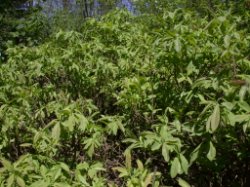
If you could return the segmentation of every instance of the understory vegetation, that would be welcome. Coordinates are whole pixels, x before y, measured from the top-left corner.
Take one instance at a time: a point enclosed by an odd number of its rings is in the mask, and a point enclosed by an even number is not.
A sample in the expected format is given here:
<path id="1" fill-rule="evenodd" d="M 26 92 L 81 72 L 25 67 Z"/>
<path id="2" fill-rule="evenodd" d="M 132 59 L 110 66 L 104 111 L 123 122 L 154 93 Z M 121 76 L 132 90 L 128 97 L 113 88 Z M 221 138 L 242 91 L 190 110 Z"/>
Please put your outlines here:
<path id="1" fill-rule="evenodd" d="M 210 18 L 202 16 L 194 11 L 183 9 L 164 10 L 158 15 L 143 14 L 135 16 L 125 10 L 115 10 L 97 19 L 91 18 L 87 19 L 75 30 L 62 29 L 52 33 L 46 38 L 44 22 L 39 22 L 30 33 L 42 32 L 38 40 L 24 40 L 15 45 L 5 45 L 5 58 L 0 65 L 0 186 L 59 187 L 73 186 L 114 187 L 156 187 L 160 186 L 203 187 L 250 186 L 250 53 L 249 12 L 240 15 L 227 11 L 218 11 Z"/>

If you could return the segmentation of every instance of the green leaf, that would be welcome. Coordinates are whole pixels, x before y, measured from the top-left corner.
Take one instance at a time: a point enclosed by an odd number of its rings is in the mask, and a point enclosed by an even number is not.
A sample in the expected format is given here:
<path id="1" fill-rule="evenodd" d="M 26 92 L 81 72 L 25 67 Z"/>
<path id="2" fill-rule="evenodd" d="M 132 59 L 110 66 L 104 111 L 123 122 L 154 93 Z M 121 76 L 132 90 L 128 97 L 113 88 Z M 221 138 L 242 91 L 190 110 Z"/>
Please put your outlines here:
<path id="1" fill-rule="evenodd" d="M 112 131 L 113 135 L 117 135 L 118 127 L 118 123 L 117 125 L 116 121 L 113 121 L 107 124 L 109 129 Z"/>
<path id="2" fill-rule="evenodd" d="M 243 127 L 243 131 L 245 134 L 250 127 L 250 120 L 244 124 Z"/>
<path id="3" fill-rule="evenodd" d="M 52 136 L 55 140 L 59 141 L 60 137 L 61 131 L 60 123 L 55 123 L 57 124 L 53 127 L 52 132 Z"/>
<path id="4" fill-rule="evenodd" d="M 245 121 L 249 121 L 250 119 L 250 115 L 248 114 L 244 114 L 240 115 L 234 115 L 235 120 L 234 118 L 235 121 L 240 123 Z"/>
<path id="5" fill-rule="evenodd" d="M 22 147 L 30 147 L 34 145 L 30 143 L 29 143 L 24 143 L 19 145 Z"/>
<path id="6" fill-rule="evenodd" d="M 162 146 L 162 154 L 164 158 L 165 161 L 168 162 L 170 158 L 169 153 L 169 151 L 166 144 L 164 143 Z"/>
<path id="7" fill-rule="evenodd" d="M 60 165 L 63 170 L 69 173 L 70 171 L 70 170 L 67 164 L 61 162 Z"/>
<path id="8" fill-rule="evenodd" d="M 136 161 L 138 169 L 142 171 L 144 170 L 144 167 L 142 162 L 138 159 Z"/>
<path id="9" fill-rule="evenodd" d="M 157 141 L 154 141 L 153 146 L 152 144 L 151 149 L 152 151 L 159 150 L 162 144 Z"/>
<path id="10" fill-rule="evenodd" d="M 77 165 L 77 170 L 83 170 L 87 171 L 89 168 L 90 167 L 88 163 L 86 162 L 84 162 Z"/>
<path id="11" fill-rule="evenodd" d="M 101 171 L 105 171 L 105 169 L 103 167 L 102 163 L 97 163 L 93 165 L 88 169 L 88 175 L 90 178 L 94 178 L 97 174 L 97 172 Z"/>
<path id="12" fill-rule="evenodd" d="M 182 172 L 181 165 L 178 158 L 176 157 L 175 157 L 171 164 L 170 173 L 171 177 L 173 178 L 177 176 L 177 174 L 181 174 Z"/>
<path id="13" fill-rule="evenodd" d="M 121 120 L 118 119 L 116 122 L 119 127 L 119 128 L 124 134 L 125 130 L 125 129 Z"/>
<path id="14" fill-rule="evenodd" d="M 179 178 L 177 180 L 179 185 L 181 186 L 179 187 L 191 187 L 186 181 L 181 178 Z"/>
<path id="15" fill-rule="evenodd" d="M 239 102 L 237 103 L 241 108 L 247 112 L 250 112 L 250 107 L 248 103 L 244 101 Z"/>
<path id="16" fill-rule="evenodd" d="M 144 182 L 144 183 L 143 187 L 148 187 L 152 182 L 154 175 L 154 173 L 149 173 L 151 174 L 148 174 Z M 154 185 L 153 183 L 152 185 Z"/>
<path id="17" fill-rule="evenodd" d="M 224 38 L 224 44 L 227 49 L 230 45 L 230 39 L 231 39 L 229 35 L 226 35 Z"/>
<path id="18" fill-rule="evenodd" d="M 131 153 L 129 150 L 124 153 L 125 155 L 125 162 L 126 168 L 130 170 L 131 168 L 132 158 L 131 157 Z"/>
<path id="19" fill-rule="evenodd" d="M 179 156 L 182 169 L 182 170 L 186 175 L 188 172 L 189 164 L 187 160 L 184 156 L 183 154 L 179 154 L 181 155 Z"/>
<path id="20" fill-rule="evenodd" d="M 239 92 L 239 95 L 240 101 L 243 101 L 247 92 L 248 88 L 248 86 L 242 86 Z"/>
<path id="21" fill-rule="evenodd" d="M 88 119 L 84 116 L 79 114 L 76 114 L 76 115 L 79 119 L 80 123 L 79 124 L 79 128 L 83 133 L 85 131 L 89 123 Z"/>
<path id="22" fill-rule="evenodd" d="M 210 140 L 209 147 L 209 153 L 208 151 L 207 158 L 211 161 L 213 161 L 215 159 L 216 155 L 216 150 L 212 142 Z"/>
<path id="23" fill-rule="evenodd" d="M 13 174 L 9 176 L 7 180 L 7 187 L 11 187 L 14 186 L 14 181 L 15 183 L 14 179 L 15 181 L 15 175 Z"/>
<path id="24" fill-rule="evenodd" d="M 194 67 L 192 60 L 188 65 L 186 69 L 187 73 L 187 75 L 191 75 L 193 73 L 198 73 L 198 69 L 196 69 L 195 65 Z"/>
<path id="25" fill-rule="evenodd" d="M 72 115 L 68 118 L 69 119 L 62 124 L 66 127 L 67 127 L 70 132 L 73 132 L 75 125 L 75 119 L 74 115 Z"/>
<path id="26" fill-rule="evenodd" d="M 43 165 L 41 165 L 40 170 L 40 172 L 43 178 L 46 178 L 47 171 L 48 171 L 46 167 Z"/>
<path id="27" fill-rule="evenodd" d="M 53 180 L 55 181 L 60 177 L 62 172 L 60 171 L 62 171 L 60 167 L 57 167 L 53 172 Z"/>
<path id="28" fill-rule="evenodd" d="M 17 177 L 16 180 L 17 184 L 21 187 L 25 187 L 26 186 L 24 181 L 21 177 Z"/>
<path id="29" fill-rule="evenodd" d="M 95 148 L 95 145 L 93 144 L 91 144 L 88 148 L 87 152 L 88 156 L 92 158 Z"/>
<path id="30" fill-rule="evenodd" d="M 182 45 L 179 38 L 178 38 L 174 40 L 174 47 L 176 51 L 177 52 L 179 52 L 177 53 L 181 52 Z"/>
<path id="31" fill-rule="evenodd" d="M 219 104 L 217 104 L 214 109 L 211 119 L 211 129 L 213 133 L 218 127 L 220 122 L 220 108 Z"/>
<path id="32" fill-rule="evenodd" d="M 6 169 L 11 172 L 12 170 L 13 172 L 13 167 L 11 163 L 12 162 L 10 162 L 4 158 L 1 158 L 0 160 L 4 167 Z"/>
<path id="33" fill-rule="evenodd" d="M 234 107 L 235 105 L 235 103 L 225 101 L 225 103 L 224 101 L 221 105 L 225 107 L 226 108 L 231 111 Z"/>
<path id="34" fill-rule="evenodd" d="M 212 114 L 209 117 L 206 124 L 206 130 L 211 133 L 216 132 L 214 131 L 218 128 L 220 121 L 220 108 L 219 104 L 216 104 Z"/>
<path id="35" fill-rule="evenodd" d="M 50 185 L 49 182 L 42 180 L 38 180 L 40 181 L 37 181 L 31 184 L 29 187 L 48 187 Z"/>
<path id="36" fill-rule="evenodd" d="M 190 164 L 191 164 L 198 158 L 200 150 L 202 143 L 198 145 L 195 149 L 190 155 Z"/>
<path id="37" fill-rule="evenodd" d="M 129 173 L 127 169 L 122 167 L 114 167 L 113 170 L 115 170 L 119 172 L 120 172 L 119 177 L 122 177 L 120 178 L 124 177 L 129 176 Z"/>
<path id="38" fill-rule="evenodd" d="M 82 176 L 80 172 L 77 172 L 76 175 L 78 181 L 82 183 L 82 184 L 86 186 L 90 186 L 87 181 L 85 176 Z"/>
<path id="39" fill-rule="evenodd" d="M 54 183 L 54 187 L 71 187 L 73 186 L 63 182 L 58 182 L 60 183 Z"/>

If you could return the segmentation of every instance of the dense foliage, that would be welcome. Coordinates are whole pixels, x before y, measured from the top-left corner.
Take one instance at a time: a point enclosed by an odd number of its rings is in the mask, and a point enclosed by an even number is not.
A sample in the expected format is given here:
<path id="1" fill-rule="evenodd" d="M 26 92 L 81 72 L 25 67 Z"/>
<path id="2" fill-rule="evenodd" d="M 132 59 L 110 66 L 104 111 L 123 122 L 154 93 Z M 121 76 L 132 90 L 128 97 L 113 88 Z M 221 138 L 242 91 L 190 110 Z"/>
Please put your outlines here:
<path id="1" fill-rule="evenodd" d="M 136 187 L 179 186 L 183 187 L 196 186 L 249 186 L 250 180 L 250 55 L 249 12 L 245 12 L 240 15 L 227 11 L 220 11 L 211 18 L 203 17 L 197 12 L 180 9 L 173 11 L 162 10 L 160 14 L 133 16 L 125 10 L 114 11 L 98 19 L 88 19 L 75 31 L 62 30 L 54 33 L 47 40 L 44 20 L 34 16 L 17 28 L 25 31 L 23 36 L 18 35 L 16 39 L 27 38 L 18 45 L 9 46 L 6 52 L 7 60 L 0 67 L 0 186 L 60 187 L 75 186 L 111 187 L 120 186 Z M 37 23 L 31 27 L 29 23 Z"/>

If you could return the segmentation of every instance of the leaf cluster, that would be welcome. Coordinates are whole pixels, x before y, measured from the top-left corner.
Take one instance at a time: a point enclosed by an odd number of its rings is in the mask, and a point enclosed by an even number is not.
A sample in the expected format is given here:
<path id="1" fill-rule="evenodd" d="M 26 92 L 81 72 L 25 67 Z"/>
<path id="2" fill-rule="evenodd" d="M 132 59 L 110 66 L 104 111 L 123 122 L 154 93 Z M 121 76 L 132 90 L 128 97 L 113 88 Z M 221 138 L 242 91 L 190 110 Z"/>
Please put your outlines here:
<path id="1" fill-rule="evenodd" d="M 111 12 L 100 19 L 88 19 L 78 31 L 61 31 L 54 33 L 50 40 L 36 46 L 16 46 L 7 48 L 8 62 L 0 65 L 0 186 L 120 186 L 139 187 L 172 185 L 189 186 L 242 186 L 247 184 L 249 170 L 250 84 L 250 37 L 248 29 L 238 27 L 245 18 L 223 12 L 211 20 L 199 17 L 192 12 L 178 9 L 174 11 L 164 11 L 164 14 L 150 17 L 143 15 L 135 17 L 125 10 Z"/>

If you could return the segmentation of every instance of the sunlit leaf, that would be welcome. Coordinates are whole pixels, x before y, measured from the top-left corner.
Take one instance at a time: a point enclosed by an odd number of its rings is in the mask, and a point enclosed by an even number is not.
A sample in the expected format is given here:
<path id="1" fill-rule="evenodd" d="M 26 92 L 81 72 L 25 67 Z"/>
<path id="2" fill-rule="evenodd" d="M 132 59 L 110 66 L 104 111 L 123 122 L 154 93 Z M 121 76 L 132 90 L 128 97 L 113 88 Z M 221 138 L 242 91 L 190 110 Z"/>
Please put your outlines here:
<path id="1" fill-rule="evenodd" d="M 16 177 L 16 181 L 19 186 L 21 187 L 25 187 L 26 185 L 24 180 L 20 177 Z"/>
<path id="2" fill-rule="evenodd" d="M 179 38 L 178 38 L 174 40 L 174 47 L 177 53 L 178 51 L 178 53 L 181 52 L 182 46 L 181 42 Z"/>
<path id="3" fill-rule="evenodd" d="M 213 113 L 209 117 L 207 121 L 206 126 L 207 131 L 212 132 L 212 133 L 216 131 L 215 130 L 218 128 L 220 121 L 220 108 L 219 104 L 216 104 L 214 108 Z"/>
<path id="4" fill-rule="evenodd" d="M 15 179 L 15 175 L 13 174 L 9 176 L 7 180 L 7 187 L 11 187 L 14 186 Z"/>
<path id="5" fill-rule="evenodd" d="M 181 186 L 179 187 L 191 187 L 184 179 L 180 178 L 177 179 L 179 185 Z"/>
<path id="6" fill-rule="evenodd" d="M 182 172 L 181 165 L 178 158 L 176 156 L 173 161 L 171 163 L 170 174 L 172 178 L 176 177 L 178 175 L 176 174 L 181 174 Z"/>
<path id="7" fill-rule="evenodd" d="M 169 151 L 166 144 L 164 143 L 162 146 L 162 154 L 164 158 L 165 161 L 168 162 L 170 158 L 169 153 Z"/>
<path id="8" fill-rule="evenodd" d="M 10 162 L 4 158 L 1 158 L 0 160 L 4 167 L 5 168 L 9 171 L 11 172 L 13 170 L 13 166 L 12 166 L 11 162 Z"/>
<path id="9" fill-rule="evenodd" d="M 55 140 L 59 141 L 61 132 L 61 128 L 59 123 L 58 123 L 53 127 L 52 132 L 52 136 Z"/>
<path id="10" fill-rule="evenodd" d="M 182 170 L 185 174 L 189 174 L 188 173 L 189 164 L 187 160 L 182 153 L 181 155 L 180 153 L 180 162 L 182 169 Z"/>
<path id="11" fill-rule="evenodd" d="M 216 150 L 212 142 L 210 140 L 209 145 L 209 150 L 207 154 L 207 158 L 211 161 L 213 161 L 215 159 L 216 155 Z"/>

